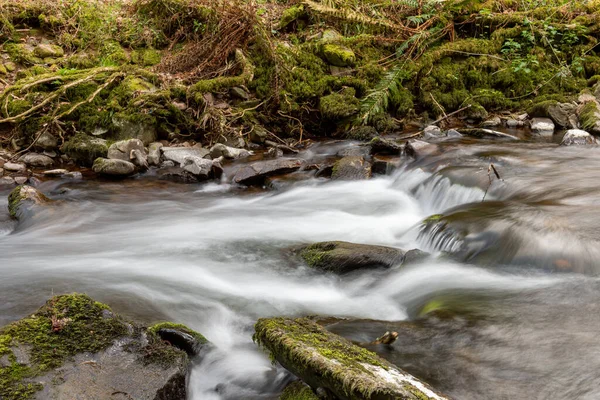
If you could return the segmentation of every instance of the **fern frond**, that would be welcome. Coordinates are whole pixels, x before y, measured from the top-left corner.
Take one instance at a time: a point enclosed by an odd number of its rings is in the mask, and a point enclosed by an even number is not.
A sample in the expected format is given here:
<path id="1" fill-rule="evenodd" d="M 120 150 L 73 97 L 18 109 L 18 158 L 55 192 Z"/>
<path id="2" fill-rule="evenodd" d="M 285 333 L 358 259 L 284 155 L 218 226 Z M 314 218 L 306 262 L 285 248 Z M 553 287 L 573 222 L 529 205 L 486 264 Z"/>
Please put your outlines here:
<path id="1" fill-rule="evenodd" d="M 404 69 L 404 63 L 403 63 L 396 66 L 389 71 L 385 75 L 376 86 L 373 90 L 372 90 L 362 99 L 360 112 L 358 117 L 361 124 L 368 124 L 375 115 L 385 112 L 387 109 L 389 104 L 390 98 L 398 93 L 400 89 L 403 80 L 409 77 L 409 72 Z"/>
<path id="2" fill-rule="evenodd" d="M 381 26 L 396 31 L 410 30 L 410 29 L 400 24 L 395 24 L 385 20 L 372 18 L 360 12 L 347 8 L 337 8 L 310 0 L 304 0 L 303 3 L 304 4 L 313 11 L 319 13 L 342 20 L 370 25 Z"/>

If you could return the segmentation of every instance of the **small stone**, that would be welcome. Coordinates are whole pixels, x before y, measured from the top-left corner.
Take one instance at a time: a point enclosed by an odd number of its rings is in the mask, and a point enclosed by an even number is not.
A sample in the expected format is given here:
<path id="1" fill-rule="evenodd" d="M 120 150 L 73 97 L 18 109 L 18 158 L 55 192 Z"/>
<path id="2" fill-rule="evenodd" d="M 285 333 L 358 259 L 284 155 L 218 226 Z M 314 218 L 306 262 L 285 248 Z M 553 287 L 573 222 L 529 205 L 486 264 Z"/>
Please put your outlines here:
<path id="1" fill-rule="evenodd" d="M 587 132 L 583 130 L 575 129 L 571 129 L 566 132 L 560 144 L 561 146 L 584 145 L 593 145 L 597 144 L 597 139 Z"/>
<path id="2" fill-rule="evenodd" d="M 147 160 L 148 160 L 148 164 L 153 165 L 159 165 L 160 161 L 161 153 L 161 149 L 163 146 L 163 144 L 159 142 L 155 142 L 150 144 L 149 149 Z"/>
<path id="3" fill-rule="evenodd" d="M 54 160 L 48 156 L 32 152 L 24 155 L 18 159 L 23 162 L 29 166 L 34 167 L 41 167 L 46 168 L 54 164 Z"/>
<path id="4" fill-rule="evenodd" d="M 505 121 L 507 128 L 514 128 L 523 127 L 525 124 L 525 122 L 520 120 L 514 119 L 509 119 Z"/>
<path id="5" fill-rule="evenodd" d="M 454 129 L 450 129 L 446 132 L 446 136 L 450 138 L 459 138 L 464 136 L 461 133 Z"/>
<path id="6" fill-rule="evenodd" d="M 54 151 L 44 151 L 42 154 L 48 157 L 53 158 L 57 157 L 57 153 Z"/>
<path id="7" fill-rule="evenodd" d="M 13 172 L 25 172 L 27 168 L 25 164 L 21 163 L 6 162 L 3 167 L 6 171 Z"/>
<path id="8" fill-rule="evenodd" d="M 487 128 L 500 126 L 501 124 L 501 122 L 500 117 L 496 116 L 492 118 L 485 121 L 481 124 L 481 127 Z"/>
<path id="9" fill-rule="evenodd" d="M 38 139 L 35 144 L 35 146 L 44 150 L 53 150 L 57 148 L 58 146 L 58 139 L 53 135 L 48 132 L 44 132 Z"/>
<path id="10" fill-rule="evenodd" d="M 53 176 L 53 177 L 57 176 L 61 176 L 69 172 L 68 170 L 64 169 L 55 169 L 51 170 L 47 170 L 42 173 L 46 176 Z"/>
<path id="11" fill-rule="evenodd" d="M 268 134 L 266 130 L 263 127 L 259 125 L 255 125 L 250 133 L 249 137 L 251 142 L 260 144 L 264 143 L 267 138 L 268 138 Z"/>
<path id="12" fill-rule="evenodd" d="M 282 157 L 283 155 L 283 151 L 280 149 L 275 147 L 271 147 L 264 153 L 264 157 L 267 158 L 275 158 Z"/>
<path id="13" fill-rule="evenodd" d="M 143 142 L 139 139 L 130 139 L 113 143 L 109 148 L 107 158 L 110 159 L 114 159 L 126 161 L 131 161 L 131 153 L 133 150 L 137 150 L 144 154 L 144 146 Z"/>
<path id="14" fill-rule="evenodd" d="M 244 158 L 248 157 L 253 154 L 253 153 L 244 149 L 235 148 L 224 145 L 219 143 L 213 146 L 210 150 L 210 154 L 212 158 L 217 158 L 222 156 L 228 159 L 237 159 Z"/>
<path id="15" fill-rule="evenodd" d="M 532 131 L 537 132 L 553 132 L 555 128 L 554 122 L 549 118 L 533 118 L 531 122 L 531 127 Z"/>
<path id="16" fill-rule="evenodd" d="M 237 86 L 230 89 L 230 93 L 232 96 L 242 100 L 248 100 L 250 96 L 248 92 L 243 88 L 239 86 Z"/>
<path id="17" fill-rule="evenodd" d="M 186 104 L 182 102 L 173 101 L 171 104 L 176 108 L 181 111 L 185 111 L 188 108 Z"/>
<path id="18" fill-rule="evenodd" d="M 39 44 L 34 50 L 34 55 L 42 59 L 47 58 L 56 58 L 64 56 L 64 50 L 60 46 L 49 44 Z"/>
<path id="19" fill-rule="evenodd" d="M 425 140 L 438 139 L 444 137 L 444 135 L 442 131 L 439 127 L 434 125 L 431 125 L 426 127 L 423 131 L 423 137 Z"/>
<path id="20" fill-rule="evenodd" d="M 3 64 L 5 68 L 8 72 L 14 72 L 16 69 L 16 64 L 12 62 L 7 62 Z"/>
<path id="21" fill-rule="evenodd" d="M 138 149 L 132 149 L 130 155 L 130 160 L 131 162 L 142 170 L 147 170 L 149 166 L 148 163 L 146 154 Z"/>
<path id="22" fill-rule="evenodd" d="M 186 157 L 189 156 L 204 158 L 210 154 L 209 150 L 205 148 L 197 148 L 175 147 L 162 147 L 160 150 L 165 161 L 171 161 L 175 163 L 174 165 L 182 165 L 184 162 Z"/>
<path id="23" fill-rule="evenodd" d="M 28 177 L 24 176 L 17 176 L 19 177 L 14 177 L 14 180 L 16 184 L 21 185 L 25 184 L 29 179 Z"/>
<path id="24" fill-rule="evenodd" d="M 102 175 L 115 176 L 127 176 L 132 175 L 135 171 L 135 165 L 131 162 L 119 159 L 113 159 L 97 158 L 94 163 L 92 168 L 95 173 Z"/>

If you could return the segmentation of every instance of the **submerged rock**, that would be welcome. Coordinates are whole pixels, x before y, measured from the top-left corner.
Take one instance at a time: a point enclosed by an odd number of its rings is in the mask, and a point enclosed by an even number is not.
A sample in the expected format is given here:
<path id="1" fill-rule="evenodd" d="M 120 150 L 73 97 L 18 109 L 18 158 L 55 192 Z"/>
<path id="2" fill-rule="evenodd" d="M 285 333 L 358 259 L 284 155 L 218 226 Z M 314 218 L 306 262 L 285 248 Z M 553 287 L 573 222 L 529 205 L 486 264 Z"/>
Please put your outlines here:
<path id="1" fill-rule="evenodd" d="M 27 398 L 62 399 L 107 399 L 111 398 L 161 400 L 186 398 L 186 379 L 189 367 L 189 359 L 186 352 L 165 342 L 154 327 L 146 329 L 129 322 L 111 312 L 109 307 L 81 294 L 72 294 L 53 297 L 34 314 L 0 329 L 0 355 L 8 354 L 9 364 L 0 364 L 0 393 L 3 399 L 14 400 Z M 191 332 L 188 328 L 176 325 L 177 330 Z"/>
<path id="2" fill-rule="evenodd" d="M 597 144 L 597 139 L 587 132 L 583 130 L 575 129 L 571 129 L 566 132 L 560 144 L 561 146 L 584 145 L 592 145 Z"/>
<path id="3" fill-rule="evenodd" d="M 332 241 L 316 243 L 295 249 L 301 257 L 310 267 L 341 274 L 360 269 L 390 268 L 403 263 L 405 253 L 403 250 L 389 247 L 372 245 L 358 244 L 340 241 Z"/>
<path id="4" fill-rule="evenodd" d="M 113 159 L 99 158 L 95 160 L 92 168 L 95 173 L 102 175 L 121 177 L 129 176 L 135 173 L 136 169 L 134 164 L 128 161 L 117 159 Z"/>
<path id="5" fill-rule="evenodd" d="M 445 399 L 426 384 L 368 350 L 353 344 L 345 339 L 328 331 L 310 319 L 269 318 L 258 320 L 255 327 L 254 341 L 271 352 L 271 356 L 283 366 L 318 392 L 340 399 L 376 400 L 388 400 L 407 399 L 422 400 L 431 399 L 440 400 Z"/>
<path id="6" fill-rule="evenodd" d="M 438 139 L 445 137 L 445 135 L 439 127 L 434 125 L 430 125 L 426 127 L 425 127 L 423 131 L 423 137 L 425 140 Z"/>
<path id="7" fill-rule="evenodd" d="M 331 177 L 334 180 L 360 180 L 369 179 L 371 176 L 371 164 L 366 161 L 362 156 L 347 156 L 339 160 L 334 164 Z"/>
<path id="8" fill-rule="evenodd" d="M 247 150 L 238 148 L 230 147 L 220 143 L 214 145 L 210 150 L 210 157 L 215 158 L 223 157 L 227 159 L 237 159 L 244 158 L 248 157 L 254 153 Z"/>
<path id="9" fill-rule="evenodd" d="M 246 185 L 262 184 L 267 177 L 296 171 L 304 165 L 304 160 L 300 159 L 286 158 L 277 158 L 279 159 L 256 162 L 243 166 L 236 171 L 232 179 L 234 183 Z"/>
<path id="10" fill-rule="evenodd" d="M 438 147 L 434 144 L 419 140 L 413 139 L 406 143 L 405 148 L 405 152 L 408 156 L 416 158 L 420 157 L 434 153 L 438 151 Z"/>
<path id="11" fill-rule="evenodd" d="M 9 194 L 8 201 L 8 207 L 9 213 L 12 218 L 19 219 L 26 213 L 30 211 L 32 207 L 44 205 L 52 201 L 42 193 L 33 187 L 31 186 L 23 185 L 17 187 Z"/>

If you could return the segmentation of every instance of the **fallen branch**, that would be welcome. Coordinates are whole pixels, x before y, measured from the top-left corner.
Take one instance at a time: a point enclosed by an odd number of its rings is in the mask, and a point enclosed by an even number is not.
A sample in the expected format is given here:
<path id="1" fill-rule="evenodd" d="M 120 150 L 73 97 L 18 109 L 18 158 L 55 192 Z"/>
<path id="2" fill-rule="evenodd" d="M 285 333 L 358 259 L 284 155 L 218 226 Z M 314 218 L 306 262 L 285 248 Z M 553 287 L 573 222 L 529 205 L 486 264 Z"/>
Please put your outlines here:
<path id="1" fill-rule="evenodd" d="M 455 115 L 471 107 L 470 103 L 469 105 L 468 105 L 450 113 L 436 120 L 429 125 L 435 125 L 454 115 Z"/>
<path id="2" fill-rule="evenodd" d="M 487 187 L 481 202 L 485 201 L 486 196 L 490 188 L 492 183 L 492 179 L 491 172 L 493 172 L 497 179 L 501 181 L 505 181 L 500 177 L 500 175 L 497 170 L 493 164 L 490 164 L 487 173 L 489 182 L 488 187 Z"/>

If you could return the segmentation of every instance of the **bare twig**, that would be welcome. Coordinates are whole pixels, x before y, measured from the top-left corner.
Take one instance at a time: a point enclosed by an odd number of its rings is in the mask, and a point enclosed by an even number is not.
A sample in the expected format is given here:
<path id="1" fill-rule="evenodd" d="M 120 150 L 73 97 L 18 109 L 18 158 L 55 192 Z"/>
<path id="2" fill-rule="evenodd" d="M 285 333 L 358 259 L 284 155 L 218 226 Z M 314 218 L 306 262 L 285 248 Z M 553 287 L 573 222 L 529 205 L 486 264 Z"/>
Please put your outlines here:
<path id="1" fill-rule="evenodd" d="M 492 182 L 492 172 L 498 180 L 503 181 L 504 181 L 501 177 L 494 165 L 490 162 L 487 173 L 489 182 L 488 186 L 485 191 L 481 202 L 485 201 L 486 196 L 491 186 Z"/>

